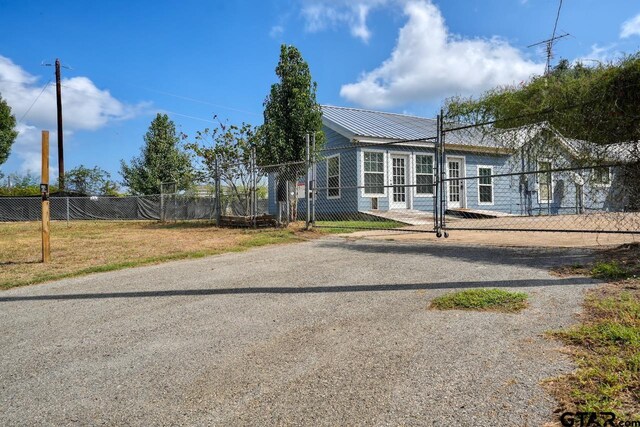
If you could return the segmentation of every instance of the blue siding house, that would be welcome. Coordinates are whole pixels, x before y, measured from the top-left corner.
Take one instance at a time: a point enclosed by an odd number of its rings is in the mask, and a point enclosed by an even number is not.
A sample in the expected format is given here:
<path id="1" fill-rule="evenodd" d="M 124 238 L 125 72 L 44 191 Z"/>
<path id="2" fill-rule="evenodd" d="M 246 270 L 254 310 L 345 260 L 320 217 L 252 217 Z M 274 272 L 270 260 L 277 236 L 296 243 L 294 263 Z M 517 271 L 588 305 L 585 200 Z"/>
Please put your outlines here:
<path id="1" fill-rule="evenodd" d="M 435 138 L 437 134 L 436 119 L 351 108 L 322 105 L 325 145 L 316 168 L 316 219 L 336 219 L 354 214 L 375 215 L 382 212 L 399 211 L 433 212 L 435 185 Z M 587 179 L 579 173 L 552 171 L 575 165 L 578 155 L 575 141 L 569 141 L 549 128 L 541 127 L 524 135 L 511 134 L 511 144 L 503 144 L 495 138 L 474 130 L 446 133 L 445 176 L 451 180 L 446 183 L 446 209 L 455 212 L 475 212 L 490 215 L 527 215 L 574 214 L 592 210 L 620 210 L 622 202 L 620 195 L 612 195 L 611 188 L 616 173 L 607 169 L 594 173 Z M 270 214 L 277 211 L 275 181 L 273 175 L 269 180 Z M 298 212 L 305 212 L 304 190 L 298 201 Z M 512 143 L 515 137 L 520 139 L 517 144 Z M 529 173 L 546 170 L 550 173 Z"/>

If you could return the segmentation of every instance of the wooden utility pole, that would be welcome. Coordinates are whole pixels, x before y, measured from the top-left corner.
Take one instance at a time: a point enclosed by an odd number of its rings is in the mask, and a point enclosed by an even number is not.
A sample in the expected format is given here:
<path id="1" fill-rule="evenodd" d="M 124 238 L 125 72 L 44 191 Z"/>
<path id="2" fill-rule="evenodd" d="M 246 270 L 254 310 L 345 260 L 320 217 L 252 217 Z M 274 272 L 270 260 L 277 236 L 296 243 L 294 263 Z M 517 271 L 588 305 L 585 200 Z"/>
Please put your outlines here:
<path id="1" fill-rule="evenodd" d="M 61 96 L 61 67 L 60 60 L 56 58 L 55 65 L 56 89 L 57 111 L 57 131 L 58 153 L 58 186 L 60 191 L 65 191 L 64 172 L 64 158 L 63 135 L 62 101 Z"/>
<path id="2" fill-rule="evenodd" d="M 49 132 L 43 129 L 42 134 L 42 172 L 41 183 L 42 205 L 42 262 L 46 263 L 50 262 L 50 217 L 49 194 Z"/>

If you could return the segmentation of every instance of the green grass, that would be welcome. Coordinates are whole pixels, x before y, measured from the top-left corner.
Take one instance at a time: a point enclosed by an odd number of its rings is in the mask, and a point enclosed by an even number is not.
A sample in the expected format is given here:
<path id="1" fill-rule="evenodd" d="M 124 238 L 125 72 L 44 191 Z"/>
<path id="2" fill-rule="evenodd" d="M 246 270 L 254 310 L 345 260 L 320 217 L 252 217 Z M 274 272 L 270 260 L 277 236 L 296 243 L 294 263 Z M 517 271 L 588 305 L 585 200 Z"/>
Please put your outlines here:
<path id="1" fill-rule="evenodd" d="M 596 262 L 591 271 L 591 275 L 595 278 L 606 280 L 617 280 L 624 279 L 630 276 L 630 273 L 618 263 L 615 261 L 611 261 L 607 262 Z"/>
<path id="2" fill-rule="evenodd" d="M 499 289 L 470 289 L 446 294 L 436 298 L 431 303 L 432 307 L 440 310 L 455 309 L 469 310 L 490 311 L 515 312 L 522 310 L 526 307 L 528 297 L 526 293 L 518 292 L 512 292 Z"/>
<path id="3" fill-rule="evenodd" d="M 640 420 L 640 298 L 627 291 L 619 290 L 604 298 L 598 293 L 591 293 L 585 303 L 586 321 L 567 330 L 551 332 L 551 335 L 572 346 L 578 370 L 557 380 L 560 384 L 560 400 L 567 408 L 581 411 L 614 412 L 623 420 Z"/>
<path id="4" fill-rule="evenodd" d="M 346 221 L 317 221 L 316 226 L 323 231 L 329 233 L 346 233 L 353 232 L 364 229 L 393 229 L 406 226 L 406 224 L 390 220 L 382 220 L 378 221 L 374 220 L 370 221 L 362 220 L 348 220 Z"/>

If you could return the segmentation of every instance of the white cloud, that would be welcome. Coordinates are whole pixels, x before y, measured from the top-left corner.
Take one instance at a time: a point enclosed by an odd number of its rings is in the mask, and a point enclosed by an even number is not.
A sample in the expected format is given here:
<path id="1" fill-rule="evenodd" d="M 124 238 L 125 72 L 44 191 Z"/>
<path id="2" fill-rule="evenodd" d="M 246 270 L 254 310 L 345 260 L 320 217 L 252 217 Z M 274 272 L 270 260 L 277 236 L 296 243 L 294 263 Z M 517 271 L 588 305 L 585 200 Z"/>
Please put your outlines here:
<path id="1" fill-rule="evenodd" d="M 22 170 L 39 171 L 40 151 L 40 129 L 56 129 L 56 109 L 55 86 L 52 82 L 43 90 L 45 82 L 27 72 L 8 58 L 0 55 L 0 93 L 10 106 L 18 121 L 28 112 L 23 121 L 18 126 L 19 135 L 12 149 L 12 155 L 18 156 L 22 161 Z M 148 104 L 128 105 L 114 98 L 108 91 L 97 88 L 93 82 L 86 77 L 73 77 L 62 79 L 64 125 L 65 137 L 79 130 L 96 130 L 115 120 L 124 120 L 134 117 Z M 51 141 L 55 141 L 55 136 L 53 132 Z M 51 144 L 53 152 L 55 144 Z"/>
<path id="2" fill-rule="evenodd" d="M 270 28 L 269 35 L 271 38 L 279 38 L 283 35 L 284 31 L 284 27 L 280 25 L 276 25 Z"/>
<path id="3" fill-rule="evenodd" d="M 306 0 L 302 8 L 302 14 L 305 20 L 305 29 L 310 32 L 316 32 L 340 25 L 347 25 L 350 29 L 352 35 L 359 38 L 366 43 L 371 38 L 371 32 L 367 25 L 367 19 L 369 14 L 372 9 L 389 3 L 390 0 Z"/>
<path id="4" fill-rule="evenodd" d="M 405 3 L 404 11 L 409 20 L 400 31 L 397 43 L 390 57 L 373 71 L 363 73 L 357 82 L 342 86 L 340 94 L 349 101 L 370 108 L 383 108 L 415 102 L 435 100 L 440 97 L 458 94 L 475 94 L 492 87 L 526 80 L 532 75 L 543 71 L 545 65 L 527 60 L 519 50 L 500 38 L 482 39 L 469 39 L 449 33 L 440 10 L 428 0 L 416 0 Z"/>
<path id="5" fill-rule="evenodd" d="M 640 13 L 634 17 L 626 21 L 622 24 L 620 36 L 622 38 L 627 38 L 636 35 L 640 36 Z"/>
<path id="6" fill-rule="evenodd" d="M 614 49 L 618 46 L 614 43 L 606 46 L 600 46 L 597 44 L 593 44 L 589 53 L 581 57 L 577 58 L 574 62 L 580 62 L 588 66 L 593 65 L 593 62 L 600 63 L 605 63 L 613 60 L 622 55 L 622 53 Z"/>

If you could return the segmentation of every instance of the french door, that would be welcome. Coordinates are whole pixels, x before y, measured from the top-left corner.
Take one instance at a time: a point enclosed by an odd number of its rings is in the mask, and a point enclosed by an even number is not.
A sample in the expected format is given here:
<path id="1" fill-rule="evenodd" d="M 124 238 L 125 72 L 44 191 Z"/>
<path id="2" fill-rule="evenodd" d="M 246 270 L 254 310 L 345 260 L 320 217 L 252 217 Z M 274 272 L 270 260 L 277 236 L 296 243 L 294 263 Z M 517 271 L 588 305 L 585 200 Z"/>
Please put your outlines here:
<path id="1" fill-rule="evenodd" d="M 392 192 L 390 202 L 390 209 L 408 209 L 408 192 L 406 187 L 408 179 L 408 156 L 392 155 L 391 158 L 391 178 Z"/>
<path id="2" fill-rule="evenodd" d="M 448 202 L 447 207 L 452 208 L 465 208 L 465 181 L 457 178 L 464 178 L 464 158 L 451 158 L 450 156 L 447 160 L 447 169 L 449 181 L 448 181 Z"/>

